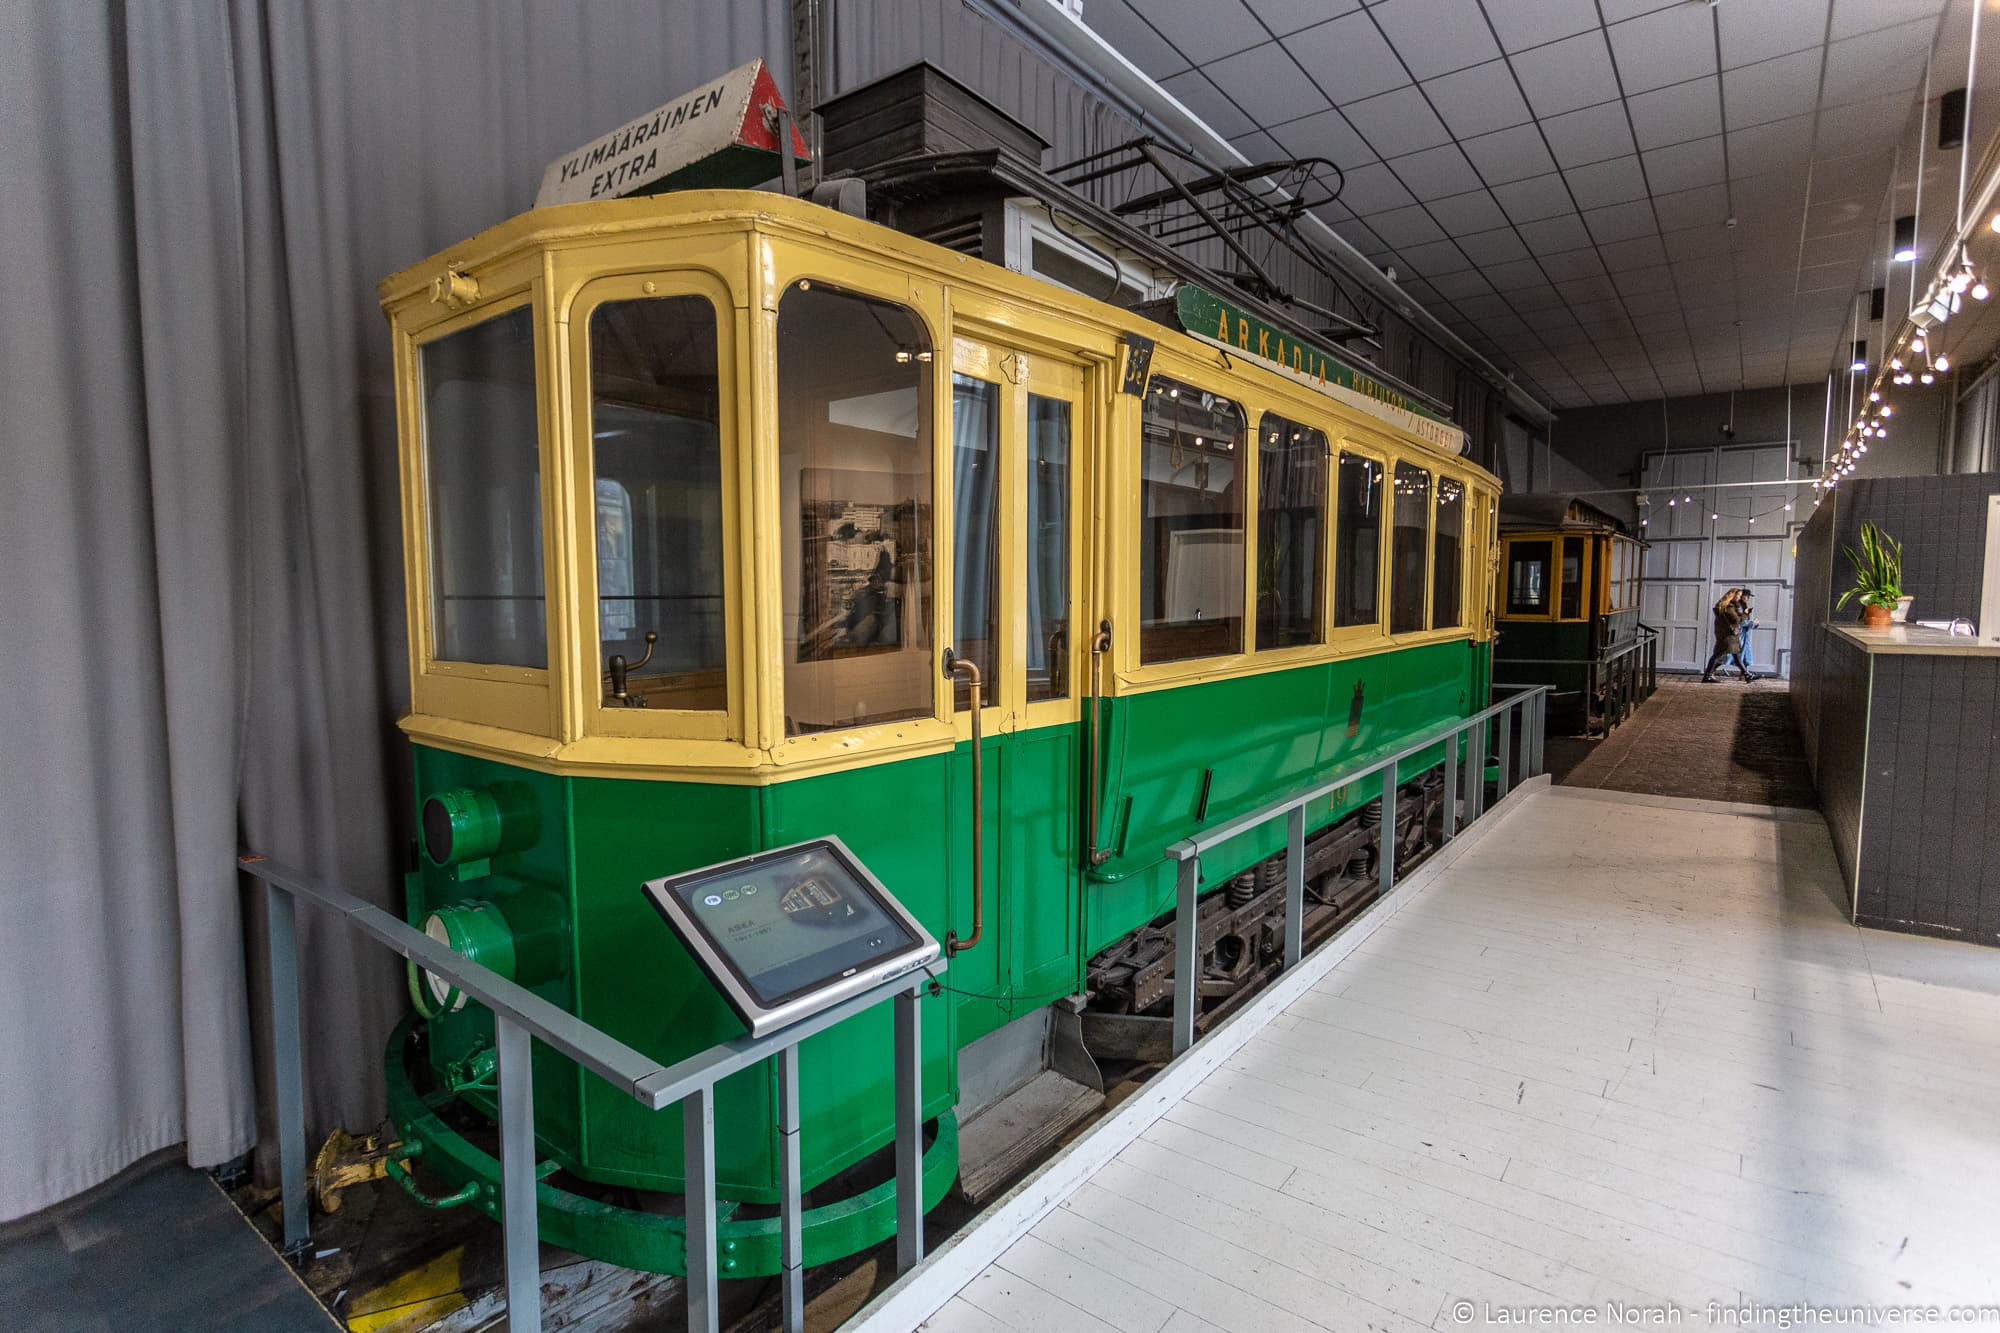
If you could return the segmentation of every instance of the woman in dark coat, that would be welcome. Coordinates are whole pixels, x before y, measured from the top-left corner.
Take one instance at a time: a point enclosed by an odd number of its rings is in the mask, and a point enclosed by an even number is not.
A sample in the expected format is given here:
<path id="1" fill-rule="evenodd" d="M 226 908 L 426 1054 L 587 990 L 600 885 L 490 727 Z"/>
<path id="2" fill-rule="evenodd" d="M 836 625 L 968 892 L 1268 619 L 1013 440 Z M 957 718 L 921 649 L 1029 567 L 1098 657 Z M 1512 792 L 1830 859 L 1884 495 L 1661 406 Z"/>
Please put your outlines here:
<path id="1" fill-rule="evenodd" d="M 1714 683 L 1716 669 L 1735 663 L 1742 679 L 1747 682 L 1757 678 L 1747 667 L 1743 659 L 1741 631 L 1745 615 L 1744 607 L 1748 592 L 1741 588 L 1729 588 L 1714 606 L 1715 647 L 1701 677 L 1704 683 Z"/>

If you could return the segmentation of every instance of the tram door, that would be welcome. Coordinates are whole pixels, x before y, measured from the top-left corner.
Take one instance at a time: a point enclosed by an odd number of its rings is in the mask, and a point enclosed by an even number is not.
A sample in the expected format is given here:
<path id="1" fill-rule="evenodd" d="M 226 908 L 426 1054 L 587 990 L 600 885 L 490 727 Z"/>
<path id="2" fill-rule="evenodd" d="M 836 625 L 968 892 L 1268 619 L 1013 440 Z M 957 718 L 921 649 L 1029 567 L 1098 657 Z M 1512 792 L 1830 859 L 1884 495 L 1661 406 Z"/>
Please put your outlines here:
<path id="1" fill-rule="evenodd" d="M 958 337 L 953 350 L 951 513 L 953 647 L 976 662 L 988 689 L 981 716 L 984 730 L 985 935 L 981 947 L 961 953 L 953 965 L 956 989 L 1008 997 L 1006 1003 L 968 1003 L 961 1009 L 960 1043 L 1075 987 L 1081 938 L 1076 808 L 1081 793 L 1077 664 L 1086 661 L 1089 634 L 1081 622 L 1082 560 L 1079 537 L 1085 376 L 1081 365 L 995 342 Z M 963 751 L 953 768 L 953 808 L 970 812 L 970 766 Z M 953 866 L 970 869 L 970 818 L 955 822 Z M 970 920 L 970 884 L 954 882 L 954 926 Z M 960 734 L 969 737 L 968 685 L 956 684 Z"/>

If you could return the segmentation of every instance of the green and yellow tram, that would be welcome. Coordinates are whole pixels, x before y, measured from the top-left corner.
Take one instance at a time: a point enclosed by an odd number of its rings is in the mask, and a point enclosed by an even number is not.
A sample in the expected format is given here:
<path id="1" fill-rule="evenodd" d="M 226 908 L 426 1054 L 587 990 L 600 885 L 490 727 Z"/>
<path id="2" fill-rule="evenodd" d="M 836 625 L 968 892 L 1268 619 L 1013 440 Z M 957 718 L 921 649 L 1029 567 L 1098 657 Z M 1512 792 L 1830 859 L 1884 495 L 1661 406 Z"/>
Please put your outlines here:
<path id="1" fill-rule="evenodd" d="M 840 836 L 951 951 L 943 985 L 923 1003 L 927 1200 L 954 1179 L 962 1050 L 1020 1015 L 1085 990 L 1088 961 L 1157 920 L 1174 900 L 1166 844 L 1487 703 L 1498 482 L 1463 456 L 1315 384 L 1313 359 L 1246 356 L 1225 311 L 1211 340 L 832 210 L 772 193 L 709 191 L 543 208 L 497 226 L 383 282 L 398 384 L 415 780 L 423 847 L 407 885 L 408 919 L 662 1062 L 693 1054 L 743 1029 L 639 892 L 642 880 L 825 834 Z M 632 1267 L 680 1271 L 681 1224 L 621 1192 L 680 1188 L 681 1129 L 539 1046 L 534 1057 L 545 1238 Z M 890 1188 L 864 1166 L 892 1137 L 890 1016 L 881 1009 L 807 1041 L 802 1053 L 807 1262 L 853 1253 L 894 1227 Z M 393 1119 L 439 1193 L 497 1177 L 474 1123 L 491 1112 L 489 1016 L 414 976 L 417 1009 L 387 1053 Z M 715 1116 L 725 1275 L 777 1271 L 775 1076 L 758 1069 L 721 1084 Z M 1205 887 L 1218 887 L 1279 849 L 1281 827 L 1204 860 Z M 970 672 L 941 669 L 945 649 L 977 666 L 984 804 L 974 810 Z M 1312 817 L 1319 830 L 1358 817 L 1372 792 L 1341 793 Z"/>
<path id="2" fill-rule="evenodd" d="M 1508 495 L 1500 505 L 1500 583 L 1496 591 L 1495 675 L 1506 684 L 1550 684 L 1549 725 L 1580 733 L 1610 729 L 1652 688 L 1653 631 L 1638 620 L 1644 543 L 1628 534 L 1621 521 L 1580 499 L 1564 495 Z"/>

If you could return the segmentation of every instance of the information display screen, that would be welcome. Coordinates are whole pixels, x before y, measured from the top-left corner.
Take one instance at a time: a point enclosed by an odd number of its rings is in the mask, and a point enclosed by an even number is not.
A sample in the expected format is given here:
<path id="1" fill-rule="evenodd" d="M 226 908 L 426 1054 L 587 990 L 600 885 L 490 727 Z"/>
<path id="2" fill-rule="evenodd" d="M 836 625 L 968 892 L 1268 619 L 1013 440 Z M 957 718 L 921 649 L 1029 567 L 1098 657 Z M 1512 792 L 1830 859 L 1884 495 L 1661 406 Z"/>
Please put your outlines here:
<path id="1" fill-rule="evenodd" d="M 779 849 L 681 875 L 647 882 L 646 893 L 757 1036 L 928 963 L 938 955 L 937 944 L 838 839 L 828 838 Z"/>

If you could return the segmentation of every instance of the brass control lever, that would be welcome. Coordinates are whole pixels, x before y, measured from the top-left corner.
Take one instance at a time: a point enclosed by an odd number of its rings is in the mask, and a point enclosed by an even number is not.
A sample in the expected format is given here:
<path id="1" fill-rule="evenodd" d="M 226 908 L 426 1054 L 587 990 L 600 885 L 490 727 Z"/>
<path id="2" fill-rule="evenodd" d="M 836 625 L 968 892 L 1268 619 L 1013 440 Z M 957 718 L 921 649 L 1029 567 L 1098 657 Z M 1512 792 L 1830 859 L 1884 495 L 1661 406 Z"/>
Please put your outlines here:
<path id="1" fill-rule="evenodd" d="M 643 707 L 643 699 L 636 699 L 630 696 L 628 686 L 628 672 L 642 669 L 651 661 L 658 639 L 658 632 L 648 631 L 643 636 L 647 651 L 638 662 L 629 665 L 622 654 L 612 654 L 607 662 L 610 684 L 609 695 L 625 707 Z"/>

